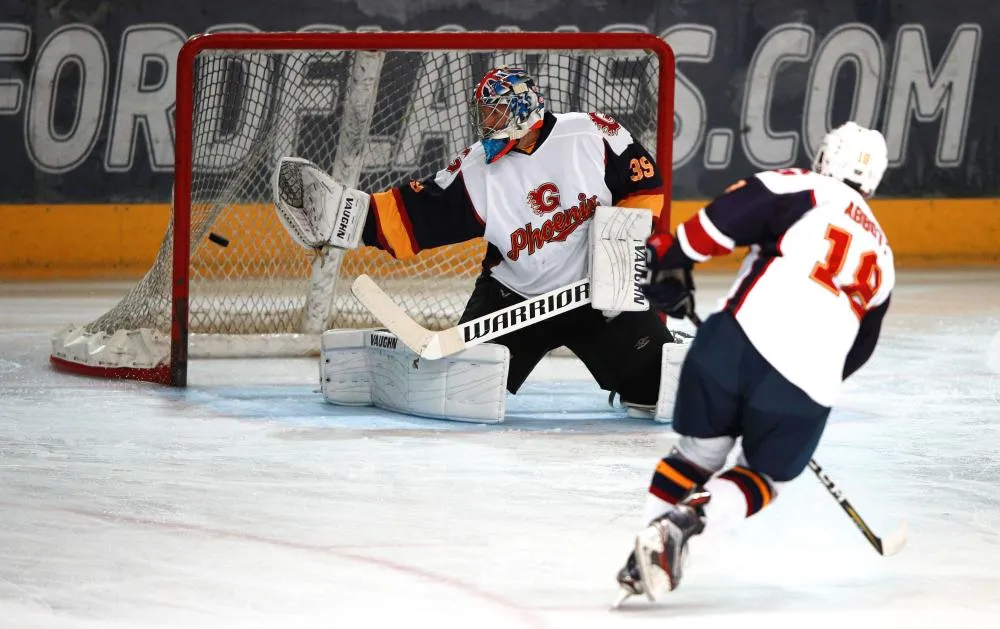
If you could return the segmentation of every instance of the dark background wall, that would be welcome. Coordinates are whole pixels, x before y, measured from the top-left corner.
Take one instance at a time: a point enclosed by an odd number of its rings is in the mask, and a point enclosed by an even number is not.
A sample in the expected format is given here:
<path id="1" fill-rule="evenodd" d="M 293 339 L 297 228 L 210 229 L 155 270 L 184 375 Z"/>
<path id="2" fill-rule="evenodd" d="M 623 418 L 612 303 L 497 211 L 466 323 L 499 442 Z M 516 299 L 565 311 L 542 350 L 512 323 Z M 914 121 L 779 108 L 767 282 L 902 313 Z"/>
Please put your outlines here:
<path id="1" fill-rule="evenodd" d="M 880 192 L 883 196 L 991 197 L 1000 190 L 1000 70 L 994 60 L 1000 58 L 1000 4 L 990 0 L 766 0 L 643 1 L 613 0 L 287 0 L 283 2 L 69 0 L 15 3 L 8 0 L 0 19 L 0 145 L 4 148 L 0 203 L 98 203 L 163 202 L 169 199 L 172 176 L 172 57 L 187 35 L 214 29 L 298 30 L 311 26 L 425 31 L 447 26 L 469 30 L 625 30 L 650 32 L 668 40 L 678 59 L 673 195 L 677 199 L 709 197 L 747 172 L 808 162 L 824 129 L 852 118 L 884 130 L 893 164 Z"/>

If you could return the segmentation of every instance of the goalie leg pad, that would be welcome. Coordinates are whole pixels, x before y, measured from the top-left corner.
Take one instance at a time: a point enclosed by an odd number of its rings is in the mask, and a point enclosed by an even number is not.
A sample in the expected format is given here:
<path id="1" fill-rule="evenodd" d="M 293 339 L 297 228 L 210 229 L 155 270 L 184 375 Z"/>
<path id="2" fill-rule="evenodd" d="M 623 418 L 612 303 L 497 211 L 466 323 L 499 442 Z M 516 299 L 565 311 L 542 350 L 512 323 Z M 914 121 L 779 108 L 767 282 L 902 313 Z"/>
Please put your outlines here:
<path id="1" fill-rule="evenodd" d="M 675 343 L 665 343 L 662 347 L 659 391 L 654 420 L 663 423 L 672 422 L 674 407 L 678 390 L 681 368 L 690 347 L 690 343 L 673 342 Z M 679 341 L 680 337 L 675 338 Z"/>
<path id="2" fill-rule="evenodd" d="M 327 402 L 346 405 L 368 404 L 401 413 L 440 419 L 481 423 L 501 423 L 505 413 L 507 376 L 510 354 L 506 347 L 490 343 L 474 346 L 451 356 L 437 360 L 422 359 L 390 332 L 375 330 L 331 330 L 323 334 L 321 365 L 321 389 Z"/>
<path id="3" fill-rule="evenodd" d="M 650 307 L 641 286 L 647 274 L 646 263 L 646 241 L 652 231 L 652 214 L 648 209 L 607 206 L 597 206 L 590 228 L 590 254 L 589 258 L 592 307 L 608 314 L 624 311 L 643 311 Z"/>
<path id="4" fill-rule="evenodd" d="M 372 377 L 369 365 L 368 344 L 368 330 L 330 330 L 323 333 L 321 341 L 320 374 L 320 386 L 321 392 L 327 402 L 340 405 L 363 406 L 372 404 Z"/>

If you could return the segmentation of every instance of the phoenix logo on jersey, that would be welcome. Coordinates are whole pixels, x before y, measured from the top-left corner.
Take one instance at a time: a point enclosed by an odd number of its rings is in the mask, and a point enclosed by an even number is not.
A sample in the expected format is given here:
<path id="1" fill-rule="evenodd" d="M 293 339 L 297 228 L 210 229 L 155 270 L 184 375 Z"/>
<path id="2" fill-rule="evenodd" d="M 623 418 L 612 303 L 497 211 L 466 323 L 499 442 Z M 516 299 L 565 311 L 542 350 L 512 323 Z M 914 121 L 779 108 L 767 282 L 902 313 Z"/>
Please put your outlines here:
<path id="1" fill-rule="evenodd" d="M 534 227 L 530 222 L 510 233 L 511 247 L 506 256 L 513 261 L 518 260 L 521 251 L 527 251 L 528 256 L 539 250 L 547 243 L 563 241 L 586 221 L 592 218 L 598 205 L 596 194 L 588 197 L 583 193 L 578 194 L 578 204 L 557 212 L 560 195 L 557 187 L 554 183 L 546 182 L 532 190 L 527 197 L 529 206 L 535 214 L 542 215 L 553 212 L 539 227 Z"/>
<path id="2" fill-rule="evenodd" d="M 587 114 L 591 120 L 598 128 L 601 132 L 609 136 L 613 136 L 617 135 L 622 126 L 615 119 L 608 115 L 596 112 L 591 112 Z"/>
<path id="3" fill-rule="evenodd" d="M 535 215 L 542 216 L 553 211 L 559 207 L 560 197 L 557 186 L 551 182 L 546 182 L 528 192 L 526 199 L 529 207 Z"/>

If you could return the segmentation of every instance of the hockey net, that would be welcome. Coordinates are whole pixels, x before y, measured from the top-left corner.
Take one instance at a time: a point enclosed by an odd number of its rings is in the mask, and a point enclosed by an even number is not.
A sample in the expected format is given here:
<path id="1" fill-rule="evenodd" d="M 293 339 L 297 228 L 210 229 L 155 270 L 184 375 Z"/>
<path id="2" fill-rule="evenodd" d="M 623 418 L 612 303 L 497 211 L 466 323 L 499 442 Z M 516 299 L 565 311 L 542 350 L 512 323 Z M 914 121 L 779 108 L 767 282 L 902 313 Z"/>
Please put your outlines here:
<path id="1" fill-rule="evenodd" d="M 379 325 L 352 296 L 349 285 L 358 274 L 368 273 L 423 325 L 438 329 L 456 324 L 479 271 L 486 242 L 479 240 L 425 251 L 402 262 L 374 248 L 317 255 L 298 247 L 282 228 L 272 205 L 270 182 L 275 162 L 283 154 L 308 158 L 347 185 L 374 193 L 434 174 L 476 139 L 470 102 L 473 85 L 491 67 L 506 64 L 523 66 L 535 77 L 549 111 L 597 111 L 616 117 L 664 164 L 671 164 L 673 59 L 667 44 L 652 35 L 617 33 L 272 33 L 203 35 L 190 39 L 178 56 L 177 81 L 175 179 L 171 222 L 153 266 L 116 306 L 95 321 L 60 331 L 53 339 L 52 363 L 62 368 L 93 375 L 149 380 L 184 386 L 188 357 L 304 355 L 317 352 L 323 329 Z"/>

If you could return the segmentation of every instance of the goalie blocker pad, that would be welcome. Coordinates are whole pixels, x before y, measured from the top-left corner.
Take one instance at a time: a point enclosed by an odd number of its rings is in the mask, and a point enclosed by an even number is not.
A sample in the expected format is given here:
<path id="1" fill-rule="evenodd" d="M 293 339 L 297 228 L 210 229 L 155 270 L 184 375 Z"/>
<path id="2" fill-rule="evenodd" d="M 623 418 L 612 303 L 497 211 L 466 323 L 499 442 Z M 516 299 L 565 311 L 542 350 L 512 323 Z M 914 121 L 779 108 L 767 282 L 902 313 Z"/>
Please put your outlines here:
<path id="1" fill-rule="evenodd" d="M 367 217 L 370 197 L 367 193 L 347 187 L 336 181 L 316 165 L 304 159 L 295 157 L 281 157 L 275 167 L 272 183 L 272 191 L 276 211 L 283 225 L 294 240 L 304 247 L 315 249 L 331 246 L 340 249 L 354 249 L 359 246 Z"/>
<path id="2" fill-rule="evenodd" d="M 650 210 L 641 208 L 623 208 L 612 206 L 597 206 L 590 230 L 590 250 L 589 261 L 592 307 L 604 311 L 640 311 L 649 309 L 649 305 L 642 288 L 647 274 L 646 261 L 646 242 L 652 230 L 652 214 Z"/>
<path id="3" fill-rule="evenodd" d="M 402 413 L 438 419 L 493 424 L 502 422 L 505 414 L 507 376 L 510 354 L 505 346 L 489 343 L 471 347 L 451 356 L 437 360 L 426 360 L 421 358 L 390 332 L 379 330 L 328 330 L 322 336 L 320 367 L 321 391 L 326 401 L 333 404 L 360 406 L 370 405 Z"/>

